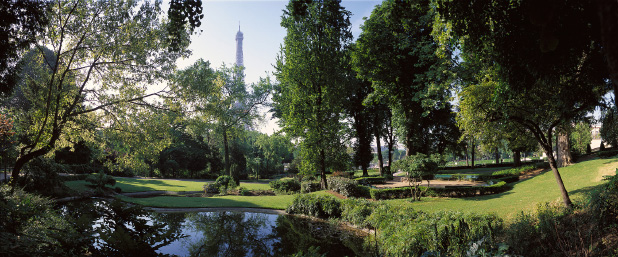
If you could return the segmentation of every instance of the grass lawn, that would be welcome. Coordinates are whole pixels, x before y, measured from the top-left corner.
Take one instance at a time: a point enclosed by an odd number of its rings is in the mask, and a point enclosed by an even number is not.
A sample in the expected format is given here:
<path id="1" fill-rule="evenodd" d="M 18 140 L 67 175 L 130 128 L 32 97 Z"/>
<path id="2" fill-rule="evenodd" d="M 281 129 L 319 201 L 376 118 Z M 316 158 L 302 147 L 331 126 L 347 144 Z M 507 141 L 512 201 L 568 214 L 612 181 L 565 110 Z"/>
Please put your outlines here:
<path id="1" fill-rule="evenodd" d="M 139 204 L 144 206 L 153 207 L 182 208 L 207 207 L 232 207 L 255 208 L 261 208 L 285 210 L 290 203 L 291 205 L 294 195 L 278 195 L 276 196 L 224 196 L 202 197 L 172 196 L 162 196 L 146 198 L 132 198 L 123 196 L 119 197 L 124 201 Z M 315 192 L 312 194 L 329 194 L 324 191 Z"/>
<path id="2" fill-rule="evenodd" d="M 500 194 L 477 197 L 463 198 L 424 198 L 419 202 L 410 203 L 407 199 L 390 200 L 386 201 L 395 205 L 405 204 L 409 204 L 418 209 L 428 211 L 451 210 L 455 211 L 490 212 L 496 213 L 502 217 L 507 218 L 514 217 L 518 212 L 534 210 L 539 203 L 556 201 L 561 202 L 560 193 L 552 171 L 547 171 L 535 177 L 515 183 L 512 190 Z M 603 183 L 602 179 L 603 175 L 613 175 L 618 167 L 618 157 L 606 159 L 594 159 L 559 169 L 566 188 L 569 192 L 571 198 L 576 204 L 579 199 L 581 201 L 586 192 Z"/>
<path id="3" fill-rule="evenodd" d="M 492 172 L 500 170 L 509 169 L 513 167 L 478 167 L 473 169 L 471 168 L 462 169 L 450 170 L 440 170 L 439 173 L 444 174 L 468 174 L 472 173 L 476 174 L 487 173 L 491 174 Z"/>
<path id="4" fill-rule="evenodd" d="M 371 176 L 378 176 L 380 175 L 379 170 L 380 169 L 368 169 L 368 175 Z M 363 173 L 363 171 L 361 170 L 355 170 L 354 177 L 362 177 Z"/>
<path id="5" fill-rule="evenodd" d="M 202 191 L 205 183 L 214 181 L 191 181 L 168 179 L 141 179 L 135 178 L 115 177 L 116 181 L 117 181 L 115 187 L 120 187 L 123 192 L 134 192 L 157 191 L 174 191 L 178 192 L 183 191 Z M 268 180 L 264 180 L 263 182 L 247 182 L 241 181 L 240 186 L 244 187 L 250 190 L 269 190 Z M 89 189 L 85 186 L 89 183 L 83 180 L 76 181 L 69 181 L 64 183 L 70 188 L 80 192 Z"/>

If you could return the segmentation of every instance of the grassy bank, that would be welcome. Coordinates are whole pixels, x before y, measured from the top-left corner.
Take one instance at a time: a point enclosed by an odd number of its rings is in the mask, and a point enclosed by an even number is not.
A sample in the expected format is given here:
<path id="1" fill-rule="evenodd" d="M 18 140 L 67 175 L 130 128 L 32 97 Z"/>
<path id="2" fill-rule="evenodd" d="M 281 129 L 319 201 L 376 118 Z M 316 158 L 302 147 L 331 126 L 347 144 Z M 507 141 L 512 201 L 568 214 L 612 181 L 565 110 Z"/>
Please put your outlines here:
<path id="1" fill-rule="evenodd" d="M 396 205 L 410 205 L 416 209 L 427 211 L 436 211 L 447 210 L 469 212 L 483 212 L 487 213 L 494 212 L 502 217 L 509 218 L 521 211 L 527 211 L 534 210 L 539 203 L 557 201 L 561 201 L 559 190 L 552 172 L 548 171 L 532 178 L 515 183 L 512 190 L 500 194 L 477 197 L 463 198 L 425 198 L 420 202 L 415 202 L 411 203 L 407 200 L 388 200 L 389 203 Z M 595 187 L 603 183 L 602 179 L 604 175 L 608 175 L 615 174 L 615 171 L 618 166 L 618 158 L 611 158 L 607 159 L 595 159 L 579 163 L 559 169 L 566 188 L 569 192 L 571 199 L 575 202 L 582 199 L 585 193 L 590 191 Z"/>
<path id="2" fill-rule="evenodd" d="M 117 181 L 115 187 L 119 187 L 122 191 L 127 193 L 134 192 L 159 191 L 172 191 L 176 192 L 189 191 L 203 191 L 203 185 L 208 182 L 212 183 L 213 181 L 202 180 L 198 181 L 193 181 L 169 179 L 143 179 L 135 178 L 115 177 L 116 181 Z M 266 190 L 270 189 L 268 181 L 264 180 L 264 182 L 253 182 L 241 181 L 240 186 L 244 187 L 250 190 Z M 64 183 L 70 188 L 80 192 L 89 189 L 85 186 L 89 183 L 83 180 L 76 181 L 69 181 Z"/>

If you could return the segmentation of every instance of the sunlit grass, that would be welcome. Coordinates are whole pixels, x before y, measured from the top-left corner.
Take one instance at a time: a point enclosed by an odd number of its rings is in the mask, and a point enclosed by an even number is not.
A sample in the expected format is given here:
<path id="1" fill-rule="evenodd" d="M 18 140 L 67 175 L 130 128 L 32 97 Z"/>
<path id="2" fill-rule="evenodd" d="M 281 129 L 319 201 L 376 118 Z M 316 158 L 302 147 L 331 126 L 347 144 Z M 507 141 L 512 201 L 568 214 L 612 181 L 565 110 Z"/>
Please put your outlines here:
<path id="1" fill-rule="evenodd" d="M 134 192 L 159 191 L 172 191 L 176 192 L 189 191 L 202 191 L 204 183 L 211 183 L 215 180 L 208 180 L 192 181 L 168 179 L 143 179 L 135 178 L 115 177 L 116 181 L 117 181 L 115 187 L 119 187 L 122 191 L 127 193 Z M 268 180 L 263 180 L 263 182 L 247 182 L 241 181 L 240 186 L 244 187 L 250 190 L 269 190 Z M 79 180 L 77 181 L 69 181 L 64 183 L 69 187 L 79 192 L 89 189 L 85 186 L 89 183 L 83 180 Z"/>
<path id="2" fill-rule="evenodd" d="M 388 203 L 397 205 L 402 204 L 409 204 L 420 210 L 431 211 L 437 211 L 446 210 L 470 212 L 493 212 L 503 217 L 508 218 L 521 211 L 529 211 L 535 209 L 539 203 L 550 202 L 561 202 L 559 188 L 551 171 L 547 171 L 535 177 L 515 183 L 512 190 L 499 194 L 476 197 L 462 198 L 425 198 L 420 202 L 415 202 L 411 203 L 406 200 L 387 200 Z M 612 158 L 610 159 L 596 159 L 583 162 L 559 169 L 566 188 L 569 192 L 571 199 L 576 203 L 582 200 L 586 192 L 603 183 L 600 174 L 601 170 L 615 170 L 618 166 L 618 158 Z"/>

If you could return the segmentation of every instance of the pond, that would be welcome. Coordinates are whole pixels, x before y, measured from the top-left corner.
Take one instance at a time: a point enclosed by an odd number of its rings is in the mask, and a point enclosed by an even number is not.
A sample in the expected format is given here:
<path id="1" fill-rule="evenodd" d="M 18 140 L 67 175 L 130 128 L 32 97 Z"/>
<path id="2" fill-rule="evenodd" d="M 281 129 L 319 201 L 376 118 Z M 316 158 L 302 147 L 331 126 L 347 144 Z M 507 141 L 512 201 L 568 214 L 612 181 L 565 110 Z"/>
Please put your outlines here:
<path id="1" fill-rule="evenodd" d="M 91 201 L 67 204 L 61 208 L 66 216 L 72 216 L 83 224 L 84 229 L 91 228 L 90 232 L 93 238 L 93 251 L 98 251 L 101 255 L 136 254 L 143 256 L 155 256 L 161 254 L 168 254 L 178 256 L 289 256 L 302 251 L 306 254 L 310 247 L 319 247 L 318 252 L 327 256 L 373 256 L 369 246 L 366 245 L 363 232 L 319 220 L 295 216 L 245 212 L 201 212 L 167 213 L 148 212 L 138 207 L 132 207 L 118 201 Z"/>

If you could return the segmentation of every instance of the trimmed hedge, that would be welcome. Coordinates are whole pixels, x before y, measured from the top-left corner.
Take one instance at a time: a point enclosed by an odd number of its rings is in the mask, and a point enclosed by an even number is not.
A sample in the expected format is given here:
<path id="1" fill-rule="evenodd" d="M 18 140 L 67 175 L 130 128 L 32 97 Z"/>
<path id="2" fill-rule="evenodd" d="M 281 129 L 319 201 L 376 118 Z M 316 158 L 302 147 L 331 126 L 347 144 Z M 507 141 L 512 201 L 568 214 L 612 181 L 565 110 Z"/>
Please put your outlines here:
<path id="1" fill-rule="evenodd" d="M 423 191 L 425 190 L 425 196 L 440 197 L 470 197 L 480 195 L 496 194 L 510 190 L 512 187 L 504 181 L 496 181 L 495 184 L 488 186 L 462 187 L 429 188 L 425 187 L 419 187 Z M 399 199 L 411 197 L 410 187 L 399 187 L 401 188 L 371 189 L 370 192 L 371 198 L 376 200 L 389 199 Z"/>
<path id="2" fill-rule="evenodd" d="M 358 186 L 358 182 L 354 180 L 342 177 L 328 177 L 327 180 L 328 185 L 328 189 L 338 193 L 346 197 L 356 197 L 359 195 L 357 187 Z"/>
<path id="3" fill-rule="evenodd" d="M 381 184 L 385 184 L 386 182 L 386 178 L 381 176 L 376 176 L 378 177 L 365 177 L 355 178 L 354 180 L 358 182 L 359 184 L 364 185 Z"/>
<path id="4" fill-rule="evenodd" d="M 294 196 L 292 204 L 287 207 L 286 212 L 289 214 L 300 214 L 312 216 L 326 219 L 331 217 L 333 218 L 337 218 L 341 217 L 342 210 L 340 201 L 336 197 L 328 195 L 300 194 Z"/>
<path id="5" fill-rule="evenodd" d="M 279 193 L 288 193 L 286 194 L 298 192 L 301 190 L 301 185 L 299 181 L 295 179 L 291 178 L 281 178 L 283 179 L 276 180 L 269 182 L 269 186 L 275 191 Z"/>
<path id="6" fill-rule="evenodd" d="M 612 157 L 616 155 L 618 155 L 618 150 L 607 150 L 603 151 L 599 151 L 598 153 L 598 156 L 601 158 L 607 158 Z"/>
<path id="7" fill-rule="evenodd" d="M 302 181 L 301 184 L 301 193 L 309 193 L 319 191 L 321 190 L 321 185 L 319 180 L 312 180 L 310 181 Z"/>

